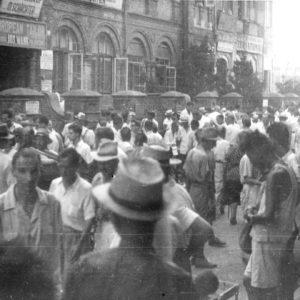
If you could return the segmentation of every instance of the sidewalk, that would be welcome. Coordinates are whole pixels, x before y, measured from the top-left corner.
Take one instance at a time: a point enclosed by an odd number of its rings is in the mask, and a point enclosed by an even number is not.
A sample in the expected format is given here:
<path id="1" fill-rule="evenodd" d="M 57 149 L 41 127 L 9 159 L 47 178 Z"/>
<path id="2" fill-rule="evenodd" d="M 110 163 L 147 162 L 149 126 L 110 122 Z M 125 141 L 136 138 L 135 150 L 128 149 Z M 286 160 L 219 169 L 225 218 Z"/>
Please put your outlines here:
<path id="1" fill-rule="evenodd" d="M 227 243 L 227 245 L 225 248 L 221 248 L 211 247 L 208 245 L 205 246 L 205 254 L 209 261 L 218 265 L 218 267 L 213 270 L 218 277 L 222 281 L 228 281 L 234 283 L 240 284 L 239 295 L 239 300 L 247 300 L 247 296 L 244 288 L 242 283 L 245 266 L 242 260 L 241 251 L 238 244 L 238 237 L 242 222 L 242 218 L 240 214 L 239 214 L 237 219 L 238 223 L 237 225 L 233 226 L 229 224 L 229 220 L 227 217 L 227 209 L 225 209 L 225 215 L 220 216 L 218 219 L 213 225 L 216 236 Z M 300 288 L 297 289 L 294 300 L 300 300 Z M 298 249 L 299 254 L 300 252 L 300 242 L 298 240 L 295 248 Z M 197 270 L 204 270 L 202 269 L 193 269 L 193 274 L 197 274 Z"/>

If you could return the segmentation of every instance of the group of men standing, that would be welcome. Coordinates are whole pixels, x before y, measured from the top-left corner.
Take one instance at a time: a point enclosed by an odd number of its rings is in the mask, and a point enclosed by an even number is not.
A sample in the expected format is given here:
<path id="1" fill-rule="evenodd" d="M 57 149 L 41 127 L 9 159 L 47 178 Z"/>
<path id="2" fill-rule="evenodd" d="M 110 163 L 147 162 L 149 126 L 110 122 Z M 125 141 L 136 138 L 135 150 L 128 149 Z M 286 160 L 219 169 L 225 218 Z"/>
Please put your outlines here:
<path id="1" fill-rule="evenodd" d="M 211 225 L 222 205 L 219 200 L 226 184 L 226 158 L 232 147 L 236 146 L 247 156 L 252 167 L 258 169 L 261 175 L 255 184 L 259 186 L 255 204 L 245 203 L 245 219 L 252 227 L 252 253 L 245 272 L 245 283 L 250 299 L 284 299 L 292 294 L 282 279 L 283 263 L 288 260 L 287 255 L 296 236 L 297 186 L 297 153 L 290 151 L 291 143 L 297 144 L 297 130 L 292 129 L 283 119 L 273 123 L 271 116 L 263 115 L 261 123 L 254 115 L 250 116 L 234 111 L 222 111 L 218 108 L 209 112 L 204 109 L 195 110 L 191 101 L 180 114 L 168 110 L 162 126 L 156 121 L 154 112 L 150 112 L 140 123 L 133 112 L 116 113 L 107 111 L 101 116 L 95 130 L 87 128 L 85 113 L 78 113 L 74 121 L 66 124 L 61 134 L 55 131 L 46 117 L 40 115 L 35 124 L 25 122 L 21 125 L 16 123 L 10 110 L 1 114 L 3 122 L 0 126 L 1 161 L 0 166 L 1 179 L 0 212 L 1 223 L 0 236 L 4 244 L 28 246 L 47 263 L 56 287 L 57 295 L 64 289 L 64 299 L 175 299 L 195 299 L 206 296 L 217 289 L 218 280 L 212 272 L 203 272 L 194 283 L 191 274 L 191 266 L 208 269 L 216 266 L 205 258 L 203 249 L 206 242 L 211 246 L 223 247 L 227 244 L 215 236 Z M 179 172 L 180 185 L 171 174 Z M 294 142 L 290 141 L 293 132 Z"/>

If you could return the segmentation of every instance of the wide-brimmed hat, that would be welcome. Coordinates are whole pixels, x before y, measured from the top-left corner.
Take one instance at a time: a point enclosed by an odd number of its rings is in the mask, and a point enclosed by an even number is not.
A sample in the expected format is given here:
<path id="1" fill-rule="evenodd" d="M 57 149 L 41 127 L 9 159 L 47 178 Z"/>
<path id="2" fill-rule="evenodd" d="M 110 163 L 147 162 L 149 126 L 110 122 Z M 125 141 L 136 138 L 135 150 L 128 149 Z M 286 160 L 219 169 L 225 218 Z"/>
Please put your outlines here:
<path id="1" fill-rule="evenodd" d="M 201 130 L 201 138 L 205 140 L 215 141 L 219 140 L 219 137 L 217 128 L 213 127 L 206 127 Z"/>
<path id="2" fill-rule="evenodd" d="M 182 162 L 181 160 L 172 158 L 171 152 L 165 147 L 161 145 L 150 145 L 152 146 L 145 145 L 142 150 L 141 155 L 144 157 L 149 157 L 159 161 L 160 165 L 163 166 L 172 166 L 181 164 Z"/>
<path id="3" fill-rule="evenodd" d="M 107 161 L 115 159 L 118 159 L 118 145 L 117 143 L 110 140 L 102 139 L 97 151 L 93 152 L 92 151 L 92 156 L 95 161 Z"/>
<path id="4" fill-rule="evenodd" d="M 45 136 L 47 139 L 48 144 L 52 143 L 53 142 L 51 138 L 49 136 L 49 131 L 45 128 L 38 128 L 35 133 L 35 136 Z"/>
<path id="5" fill-rule="evenodd" d="M 141 158 L 134 157 L 123 159 L 120 163 L 116 175 L 111 182 L 94 187 L 92 192 L 96 199 L 108 209 L 116 214 L 129 219 L 143 221 L 155 221 L 162 217 L 168 209 L 167 202 L 163 200 L 163 188 L 164 174 L 160 167 L 158 162 L 150 158 Z"/>
<path id="6" fill-rule="evenodd" d="M 73 117 L 76 119 L 81 120 L 85 120 L 86 118 L 86 114 L 82 112 L 79 112 L 78 114 Z"/>
<path id="7" fill-rule="evenodd" d="M 6 124 L 2 123 L 0 125 L 0 139 L 9 140 L 14 138 L 14 135 L 10 134 L 10 133 Z"/>

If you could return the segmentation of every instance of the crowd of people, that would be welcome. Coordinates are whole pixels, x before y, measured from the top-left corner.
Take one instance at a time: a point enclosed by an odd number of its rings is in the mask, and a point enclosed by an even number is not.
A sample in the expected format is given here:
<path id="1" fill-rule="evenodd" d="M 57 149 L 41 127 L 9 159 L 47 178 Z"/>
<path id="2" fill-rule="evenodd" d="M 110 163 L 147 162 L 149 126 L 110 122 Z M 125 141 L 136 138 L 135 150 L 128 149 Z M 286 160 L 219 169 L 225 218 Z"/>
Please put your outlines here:
<path id="1" fill-rule="evenodd" d="M 300 178 L 300 113 L 294 106 L 282 111 L 275 111 L 270 108 L 262 113 L 257 110 L 251 114 L 241 113 L 239 109 L 213 108 L 196 108 L 191 101 L 181 113 L 167 110 L 161 125 L 155 118 L 155 112 L 149 111 L 144 119 L 138 120 L 133 111 L 115 112 L 112 108 L 103 111 L 95 128 L 89 128 L 85 113 L 80 112 L 58 132 L 53 128 L 52 123 L 46 116 L 39 116 L 33 121 L 22 115 L 15 116 L 11 110 L 1 111 L 0 136 L 0 298 L 7 299 L 162 299 L 204 299 L 218 289 L 218 277 L 210 270 L 218 266 L 204 256 L 204 247 L 226 247 L 226 242 L 215 236 L 212 223 L 228 208 L 230 227 L 238 223 L 237 212 L 240 205 L 244 217 L 243 232 L 252 243 L 247 252 L 244 280 L 249 299 L 292 299 L 296 284 L 293 269 L 293 250 L 300 220 L 298 210 Z M 192 267 L 201 269 L 196 278 L 192 276 Z"/>

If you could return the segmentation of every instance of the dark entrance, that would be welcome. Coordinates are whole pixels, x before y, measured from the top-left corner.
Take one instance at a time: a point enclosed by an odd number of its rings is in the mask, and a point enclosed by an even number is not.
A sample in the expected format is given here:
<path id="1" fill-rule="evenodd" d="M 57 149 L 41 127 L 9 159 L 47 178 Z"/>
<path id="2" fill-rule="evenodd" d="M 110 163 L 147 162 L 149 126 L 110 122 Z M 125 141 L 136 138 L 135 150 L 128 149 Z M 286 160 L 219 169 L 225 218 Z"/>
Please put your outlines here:
<path id="1" fill-rule="evenodd" d="M 23 48 L 0 46 L 0 90 L 3 90 L 16 87 L 22 87 L 29 88 L 40 89 L 40 50 L 36 50 Z"/>

